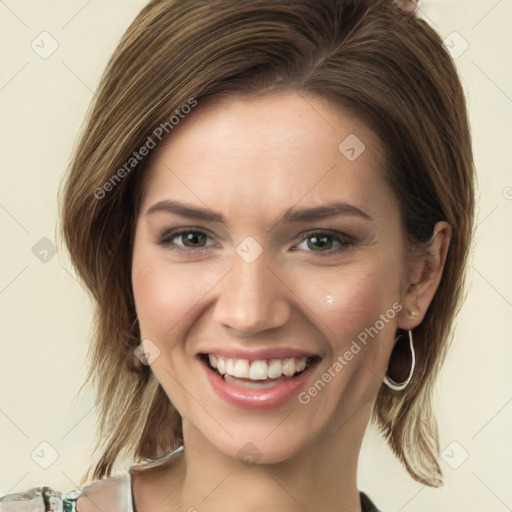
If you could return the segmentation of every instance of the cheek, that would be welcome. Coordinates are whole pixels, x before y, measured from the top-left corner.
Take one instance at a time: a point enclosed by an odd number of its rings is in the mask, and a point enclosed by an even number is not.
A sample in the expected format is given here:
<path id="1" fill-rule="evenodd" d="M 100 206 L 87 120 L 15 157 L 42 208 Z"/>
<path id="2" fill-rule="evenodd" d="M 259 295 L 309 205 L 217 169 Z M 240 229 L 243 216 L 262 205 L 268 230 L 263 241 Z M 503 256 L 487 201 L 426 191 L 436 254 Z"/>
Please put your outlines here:
<path id="1" fill-rule="evenodd" d="M 333 353 L 329 355 L 334 358 L 348 350 L 353 340 L 359 340 L 364 347 L 366 342 L 375 340 L 379 343 L 372 343 L 372 351 L 366 351 L 365 358 L 378 359 L 386 358 L 393 342 L 399 297 L 399 274 L 396 266 L 391 263 L 387 265 L 382 260 L 377 263 L 362 264 L 345 269 L 338 268 L 322 278 L 303 285 L 302 292 L 303 296 L 308 298 L 307 303 L 318 320 L 318 327 L 324 334 Z"/>
<path id="2" fill-rule="evenodd" d="M 204 282 L 197 279 L 197 273 L 190 267 L 183 265 L 178 269 L 168 262 L 142 255 L 134 258 L 132 272 L 132 281 L 135 303 L 142 336 L 161 341 L 167 332 L 173 329 L 187 314 L 204 293 Z"/>

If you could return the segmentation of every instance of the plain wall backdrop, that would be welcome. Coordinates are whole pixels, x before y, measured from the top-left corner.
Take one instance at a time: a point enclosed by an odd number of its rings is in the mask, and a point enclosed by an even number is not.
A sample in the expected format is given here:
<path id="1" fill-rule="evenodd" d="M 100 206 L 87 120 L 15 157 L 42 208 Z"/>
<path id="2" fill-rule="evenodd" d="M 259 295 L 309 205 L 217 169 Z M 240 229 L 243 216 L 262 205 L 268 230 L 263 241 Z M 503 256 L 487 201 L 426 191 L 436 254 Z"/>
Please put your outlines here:
<path id="1" fill-rule="evenodd" d="M 76 396 L 85 375 L 87 345 L 93 310 L 87 294 L 77 281 L 64 247 L 56 247 L 57 191 L 100 75 L 124 31 L 147 1 L 135 0 L 0 0 L 0 131 L 1 157 L 0 218 L 1 240 L 0 263 L 0 317 L 2 336 L 0 411 L 0 496 L 44 484 L 63 491 L 76 487 L 91 458 L 95 421 L 94 396 L 89 388 Z M 471 121 L 478 181 L 478 225 L 469 277 L 468 297 L 458 317 L 451 349 L 439 380 L 435 403 L 439 422 L 445 483 L 441 489 L 430 489 L 412 480 L 393 456 L 378 433 L 370 428 L 363 444 L 359 470 L 359 485 L 384 512 L 512 512 L 511 462 L 512 458 L 512 344 L 510 334 L 512 315 L 512 274 L 510 267 L 512 248 L 512 68 L 512 0 L 424 0 L 419 14 L 439 32 L 454 58 L 466 93 Z"/>

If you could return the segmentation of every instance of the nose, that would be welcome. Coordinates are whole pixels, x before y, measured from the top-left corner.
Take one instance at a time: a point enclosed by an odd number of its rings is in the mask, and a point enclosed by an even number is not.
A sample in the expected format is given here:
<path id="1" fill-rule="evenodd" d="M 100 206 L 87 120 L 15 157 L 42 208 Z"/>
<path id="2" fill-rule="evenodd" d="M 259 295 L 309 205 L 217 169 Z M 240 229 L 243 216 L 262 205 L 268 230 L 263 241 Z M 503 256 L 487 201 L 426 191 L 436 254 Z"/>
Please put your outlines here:
<path id="1" fill-rule="evenodd" d="M 291 316 L 291 305 L 287 295 L 289 290 L 278 277 L 275 269 L 270 269 L 263 254 L 250 264 L 235 254 L 233 267 L 219 284 L 217 288 L 218 297 L 213 313 L 214 320 L 224 327 L 230 328 L 240 334 L 253 334 L 272 329 L 285 325 Z"/>

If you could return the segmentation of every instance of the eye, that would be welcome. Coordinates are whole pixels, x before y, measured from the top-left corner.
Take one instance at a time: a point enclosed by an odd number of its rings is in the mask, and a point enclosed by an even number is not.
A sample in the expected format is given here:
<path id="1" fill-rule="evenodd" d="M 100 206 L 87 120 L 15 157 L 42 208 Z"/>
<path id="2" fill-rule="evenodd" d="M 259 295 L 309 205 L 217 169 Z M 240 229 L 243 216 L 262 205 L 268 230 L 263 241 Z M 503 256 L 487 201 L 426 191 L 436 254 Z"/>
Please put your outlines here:
<path id="1" fill-rule="evenodd" d="M 352 241 L 348 236 L 341 233 L 326 231 L 317 231 L 308 233 L 301 243 L 294 247 L 294 250 L 304 250 L 308 252 L 314 252 L 323 254 L 331 254 L 351 245 Z"/>
<path id="2" fill-rule="evenodd" d="M 201 250 L 211 246 L 216 246 L 215 242 L 209 238 L 207 234 L 201 231 L 192 229 L 183 229 L 178 231 L 166 232 L 160 239 L 159 244 L 167 248 L 180 252 L 193 252 Z M 209 240 L 212 243 L 208 243 Z"/>
<path id="3" fill-rule="evenodd" d="M 200 252 L 210 247 L 218 247 L 218 245 L 203 231 L 192 228 L 183 229 L 166 232 L 162 235 L 158 243 L 159 245 L 177 252 L 188 253 Z M 336 253 L 353 244 L 352 239 L 348 236 L 339 232 L 327 231 L 312 231 L 304 235 L 305 237 L 298 245 L 293 247 L 292 250 L 302 250 L 308 252 L 314 252 L 321 256 Z"/>

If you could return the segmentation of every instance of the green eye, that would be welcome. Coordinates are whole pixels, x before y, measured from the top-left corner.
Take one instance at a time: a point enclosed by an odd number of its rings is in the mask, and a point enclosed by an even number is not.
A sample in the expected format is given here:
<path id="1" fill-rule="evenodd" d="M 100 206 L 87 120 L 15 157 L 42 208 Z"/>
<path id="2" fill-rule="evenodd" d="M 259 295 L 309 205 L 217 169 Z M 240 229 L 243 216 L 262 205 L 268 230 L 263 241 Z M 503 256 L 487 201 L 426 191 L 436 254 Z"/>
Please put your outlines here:
<path id="1" fill-rule="evenodd" d="M 331 250 L 333 247 L 334 242 L 332 236 L 318 236 L 314 236 L 308 237 L 307 241 L 307 245 L 310 250 L 315 251 Z"/>
<path id="2" fill-rule="evenodd" d="M 184 247 L 197 248 L 204 247 L 208 237 L 204 233 L 194 232 L 185 232 L 176 236 L 175 238 L 181 238 L 181 241 Z"/>
<path id="3" fill-rule="evenodd" d="M 306 234 L 306 236 L 300 244 L 296 246 L 296 250 L 303 250 L 307 252 L 315 252 L 324 255 L 331 254 L 350 245 L 352 240 L 348 236 L 335 232 L 320 232 L 311 232 Z"/>
<path id="4" fill-rule="evenodd" d="M 218 245 L 205 233 L 199 230 L 183 229 L 180 231 L 168 232 L 163 235 L 158 243 L 162 246 L 178 252 L 187 253 L 191 253 L 198 252 L 210 247 Z M 351 245 L 352 241 L 350 237 L 338 232 L 330 232 L 316 231 L 307 233 L 300 243 L 292 250 L 299 250 L 307 252 L 314 252 L 320 255 L 328 255 L 333 254 Z"/>
<path id="5" fill-rule="evenodd" d="M 185 230 L 164 233 L 160 238 L 159 245 L 180 252 L 191 252 L 200 251 L 208 247 L 216 245 L 214 241 L 205 233 L 201 231 L 188 229 L 183 229 Z"/>

